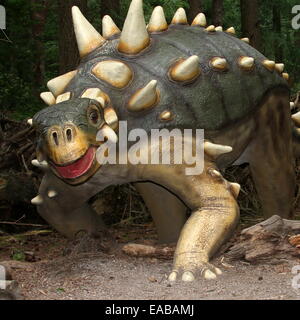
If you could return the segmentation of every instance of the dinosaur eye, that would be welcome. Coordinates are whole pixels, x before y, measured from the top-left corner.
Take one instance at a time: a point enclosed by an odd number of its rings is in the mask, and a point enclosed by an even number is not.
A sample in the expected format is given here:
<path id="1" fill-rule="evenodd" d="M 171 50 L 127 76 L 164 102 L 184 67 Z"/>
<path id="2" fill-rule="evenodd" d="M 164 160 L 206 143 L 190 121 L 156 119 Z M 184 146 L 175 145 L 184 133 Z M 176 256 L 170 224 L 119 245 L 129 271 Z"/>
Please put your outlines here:
<path id="1" fill-rule="evenodd" d="M 97 127 L 99 126 L 101 122 L 101 117 L 98 108 L 94 105 L 90 106 L 89 107 L 87 113 L 88 120 L 91 125 Z"/>

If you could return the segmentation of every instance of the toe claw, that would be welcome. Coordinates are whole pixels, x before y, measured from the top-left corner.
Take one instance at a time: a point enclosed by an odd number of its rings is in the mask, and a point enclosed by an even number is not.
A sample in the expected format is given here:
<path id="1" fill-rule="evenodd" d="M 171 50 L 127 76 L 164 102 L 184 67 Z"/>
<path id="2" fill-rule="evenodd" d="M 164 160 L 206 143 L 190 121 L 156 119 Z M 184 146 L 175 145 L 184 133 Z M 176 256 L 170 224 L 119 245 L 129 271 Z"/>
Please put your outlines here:
<path id="1" fill-rule="evenodd" d="M 215 273 L 218 275 L 222 275 L 222 273 L 221 269 L 217 268 L 215 268 Z"/>
<path id="2" fill-rule="evenodd" d="M 208 280 L 212 280 L 217 278 L 216 274 L 211 271 L 207 269 L 207 270 L 204 271 L 203 276 L 204 278 Z"/>
<path id="3" fill-rule="evenodd" d="M 187 282 L 191 282 L 195 280 L 195 278 L 192 272 L 188 271 L 187 271 L 183 273 L 182 277 L 182 281 Z"/>
<path id="4" fill-rule="evenodd" d="M 175 282 L 177 279 L 177 272 L 175 271 L 173 271 L 169 276 L 168 280 L 171 282 Z"/>

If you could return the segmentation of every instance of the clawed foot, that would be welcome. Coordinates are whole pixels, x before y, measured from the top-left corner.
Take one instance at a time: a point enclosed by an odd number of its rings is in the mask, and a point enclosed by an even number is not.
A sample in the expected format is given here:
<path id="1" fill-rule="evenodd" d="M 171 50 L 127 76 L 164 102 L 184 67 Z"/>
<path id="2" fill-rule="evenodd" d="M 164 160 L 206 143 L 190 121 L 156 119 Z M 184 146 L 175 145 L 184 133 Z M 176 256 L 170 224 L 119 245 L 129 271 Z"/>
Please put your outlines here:
<path id="1" fill-rule="evenodd" d="M 218 268 L 209 263 L 203 263 L 202 266 L 196 267 L 198 268 L 193 270 L 195 271 L 190 271 L 186 270 L 189 269 L 186 267 L 178 269 L 174 269 L 169 276 L 168 280 L 171 282 L 174 282 L 180 278 L 181 275 L 181 280 L 185 282 L 190 282 L 194 281 L 198 273 L 199 274 L 205 279 L 208 280 L 212 280 L 217 278 L 217 276 L 221 275 L 222 271 Z"/>

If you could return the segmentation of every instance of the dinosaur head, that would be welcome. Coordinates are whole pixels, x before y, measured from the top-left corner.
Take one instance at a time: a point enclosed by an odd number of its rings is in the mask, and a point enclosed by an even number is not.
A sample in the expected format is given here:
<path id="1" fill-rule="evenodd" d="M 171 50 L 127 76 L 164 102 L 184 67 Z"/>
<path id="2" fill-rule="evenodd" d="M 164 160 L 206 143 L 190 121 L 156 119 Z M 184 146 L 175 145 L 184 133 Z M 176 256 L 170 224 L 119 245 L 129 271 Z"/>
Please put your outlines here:
<path id="1" fill-rule="evenodd" d="M 101 104 L 96 100 L 85 98 L 80 98 L 62 102 L 50 107 L 45 108 L 34 116 L 33 121 L 33 125 L 36 130 L 38 136 L 37 149 L 37 156 L 39 161 L 47 161 L 52 171 L 61 179 L 70 184 L 74 185 L 82 183 L 94 175 L 100 166 L 96 159 L 96 150 L 102 142 L 97 142 L 96 137 L 99 130 L 109 129 L 114 132 L 106 123 L 104 117 L 104 112 Z"/>

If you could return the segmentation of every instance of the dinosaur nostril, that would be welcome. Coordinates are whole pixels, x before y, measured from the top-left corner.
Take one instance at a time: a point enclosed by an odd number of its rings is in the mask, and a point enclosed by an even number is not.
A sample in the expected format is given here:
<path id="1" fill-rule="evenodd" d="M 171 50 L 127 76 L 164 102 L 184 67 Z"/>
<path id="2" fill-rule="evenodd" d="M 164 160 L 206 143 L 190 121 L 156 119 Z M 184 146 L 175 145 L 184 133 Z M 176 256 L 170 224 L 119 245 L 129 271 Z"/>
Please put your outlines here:
<path id="1" fill-rule="evenodd" d="M 67 140 L 70 142 L 72 139 L 72 130 L 71 129 L 67 129 L 66 132 Z"/>
<path id="2" fill-rule="evenodd" d="M 54 142 L 58 147 L 59 144 L 57 132 L 53 132 L 52 135 Z"/>

